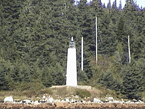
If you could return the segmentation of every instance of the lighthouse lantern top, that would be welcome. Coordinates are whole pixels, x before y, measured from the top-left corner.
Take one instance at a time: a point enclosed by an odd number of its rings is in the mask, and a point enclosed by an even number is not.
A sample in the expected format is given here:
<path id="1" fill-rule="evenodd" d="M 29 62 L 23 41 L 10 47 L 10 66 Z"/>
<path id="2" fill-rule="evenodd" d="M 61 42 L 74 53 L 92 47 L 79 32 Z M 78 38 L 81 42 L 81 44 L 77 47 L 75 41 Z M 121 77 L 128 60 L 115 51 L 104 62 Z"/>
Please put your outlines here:
<path id="1" fill-rule="evenodd" d="M 71 37 L 71 40 L 69 44 L 69 48 L 75 48 L 75 42 L 73 41 L 73 37 Z"/>

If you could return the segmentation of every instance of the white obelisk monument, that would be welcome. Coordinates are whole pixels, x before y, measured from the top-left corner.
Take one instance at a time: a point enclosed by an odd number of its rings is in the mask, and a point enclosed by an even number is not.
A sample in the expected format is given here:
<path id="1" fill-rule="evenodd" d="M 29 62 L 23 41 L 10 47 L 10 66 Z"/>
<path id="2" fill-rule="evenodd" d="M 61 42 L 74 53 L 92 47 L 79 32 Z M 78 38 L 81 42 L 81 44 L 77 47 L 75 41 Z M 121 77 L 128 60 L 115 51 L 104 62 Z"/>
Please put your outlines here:
<path id="1" fill-rule="evenodd" d="M 77 86 L 77 70 L 76 57 L 76 53 L 75 42 L 73 41 L 73 37 L 72 37 L 70 42 L 69 45 L 67 57 L 67 67 L 66 82 L 66 86 L 73 86 L 73 87 Z"/>

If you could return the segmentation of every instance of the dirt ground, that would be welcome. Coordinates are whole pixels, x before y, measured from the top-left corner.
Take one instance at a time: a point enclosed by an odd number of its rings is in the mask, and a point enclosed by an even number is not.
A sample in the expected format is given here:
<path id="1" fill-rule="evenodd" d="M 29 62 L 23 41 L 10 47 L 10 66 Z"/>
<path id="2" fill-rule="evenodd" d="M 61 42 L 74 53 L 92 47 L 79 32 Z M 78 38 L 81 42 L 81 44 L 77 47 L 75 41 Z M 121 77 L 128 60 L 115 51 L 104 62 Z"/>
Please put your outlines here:
<path id="1" fill-rule="evenodd" d="M 95 103 L 88 103 L 90 104 L 84 103 L 46 103 L 37 105 L 27 104 L 8 104 L 0 103 L 0 109 L 145 109 L 145 104 L 121 104 L 111 103 L 113 104 L 105 103 L 101 104 Z"/>

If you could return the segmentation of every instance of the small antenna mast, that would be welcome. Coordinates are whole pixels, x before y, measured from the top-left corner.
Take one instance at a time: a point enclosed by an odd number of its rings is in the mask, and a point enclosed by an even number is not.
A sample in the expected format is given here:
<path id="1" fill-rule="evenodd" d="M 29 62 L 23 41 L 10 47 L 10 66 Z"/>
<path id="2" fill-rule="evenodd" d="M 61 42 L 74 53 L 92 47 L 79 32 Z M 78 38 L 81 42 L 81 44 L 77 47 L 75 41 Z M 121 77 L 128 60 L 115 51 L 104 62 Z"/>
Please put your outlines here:
<path id="1" fill-rule="evenodd" d="M 81 42 L 82 42 L 81 45 L 81 69 L 83 72 L 83 36 Z"/>
<path id="2" fill-rule="evenodd" d="M 129 35 L 128 36 L 128 50 L 129 60 L 129 64 L 131 61 L 130 50 L 130 46 Z"/>
<path id="3" fill-rule="evenodd" d="M 97 57 L 98 59 L 97 54 L 97 16 L 96 19 L 96 64 L 98 60 Z"/>

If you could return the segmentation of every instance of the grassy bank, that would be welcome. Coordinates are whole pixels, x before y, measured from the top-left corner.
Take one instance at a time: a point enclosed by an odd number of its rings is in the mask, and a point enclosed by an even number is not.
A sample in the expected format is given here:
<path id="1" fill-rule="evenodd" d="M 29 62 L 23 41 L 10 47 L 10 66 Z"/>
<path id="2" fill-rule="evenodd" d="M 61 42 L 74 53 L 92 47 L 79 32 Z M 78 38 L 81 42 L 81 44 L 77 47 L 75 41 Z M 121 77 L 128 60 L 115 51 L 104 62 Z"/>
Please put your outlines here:
<path id="1" fill-rule="evenodd" d="M 107 96 L 111 96 L 115 98 L 117 98 L 117 96 L 115 92 L 110 90 L 108 90 L 104 88 L 98 88 L 100 89 L 94 88 L 89 89 L 85 88 L 87 89 L 83 89 L 72 87 L 67 87 L 65 86 L 63 87 L 47 88 L 39 90 L 39 91 L 32 90 L 16 91 L 0 91 L 0 100 L 3 101 L 6 96 L 13 96 L 14 99 L 17 100 L 31 99 L 32 100 L 39 100 L 43 98 L 41 97 L 45 94 L 46 96 L 50 96 L 54 98 L 54 99 L 58 99 L 62 100 L 66 98 L 74 98 L 76 97 L 78 99 L 83 99 L 92 101 L 94 97 L 95 98 L 99 98 L 103 100 Z"/>

